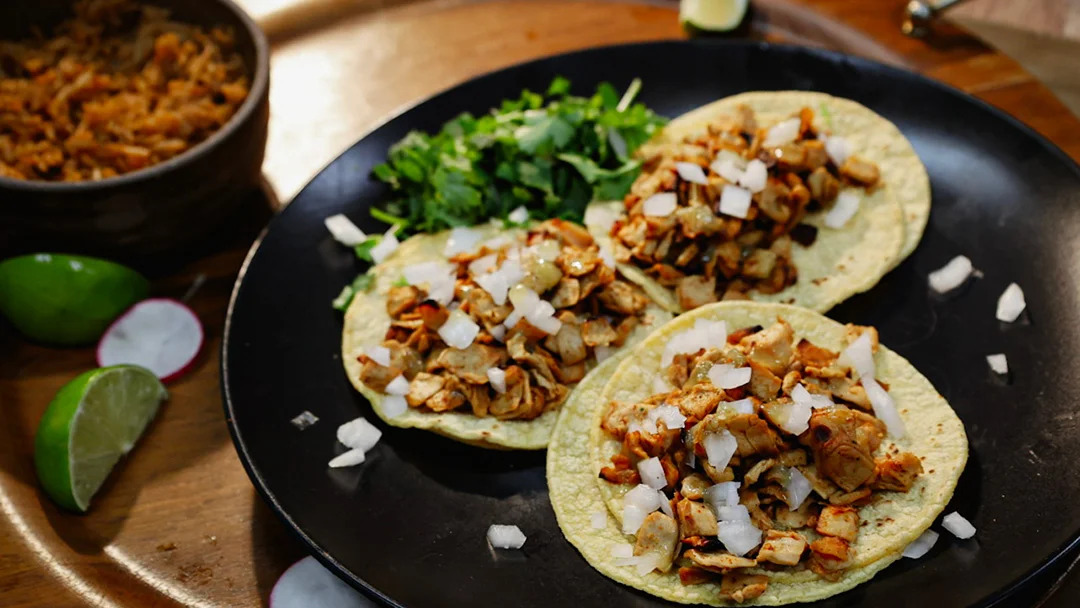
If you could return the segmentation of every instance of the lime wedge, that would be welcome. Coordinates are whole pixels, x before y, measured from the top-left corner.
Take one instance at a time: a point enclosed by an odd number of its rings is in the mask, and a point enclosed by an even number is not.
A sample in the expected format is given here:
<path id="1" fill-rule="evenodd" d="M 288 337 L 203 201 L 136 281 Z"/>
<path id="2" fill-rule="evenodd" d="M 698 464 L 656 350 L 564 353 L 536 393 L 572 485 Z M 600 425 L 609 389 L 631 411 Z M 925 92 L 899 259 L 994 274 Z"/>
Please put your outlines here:
<path id="1" fill-rule="evenodd" d="M 156 413 L 160 404 L 168 395 L 165 388 L 152 372 L 137 366 L 119 365 L 85 372 L 62 387 L 48 406 L 40 422 L 35 439 L 35 464 L 39 480 L 49 497 L 59 505 L 70 510 L 84 512 L 88 509 L 91 499 L 104 482 L 119 459 L 130 451 Z"/>
<path id="2" fill-rule="evenodd" d="M 9 318 L 16 328 L 31 339 L 55 344 L 74 345 L 95 342 L 112 321 L 131 305 L 147 296 L 150 286 L 145 278 L 130 268 L 103 259 L 59 254 L 40 253 L 12 258 L 0 263 L 0 312 Z"/>
<path id="3" fill-rule="evenodd" d="M 711 32 L 724 32 L 732 30 L 739 26 L 747 11 L 748 5 L 748 0 L 680 0 L 680 22 L 684 27 L 689 26 L 696 29 Z"/>

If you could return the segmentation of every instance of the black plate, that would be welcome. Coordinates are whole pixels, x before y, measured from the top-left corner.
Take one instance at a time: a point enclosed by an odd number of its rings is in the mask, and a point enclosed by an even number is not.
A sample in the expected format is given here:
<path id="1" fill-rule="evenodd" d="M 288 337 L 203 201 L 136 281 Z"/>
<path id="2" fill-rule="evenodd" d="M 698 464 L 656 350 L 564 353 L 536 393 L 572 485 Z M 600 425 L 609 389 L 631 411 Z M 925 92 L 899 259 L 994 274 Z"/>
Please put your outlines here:
<path id="1" fill-rule="evenodd" d="M 323 563 L 352 584 L 389 603 L 406 606 L 650 606 L 661 601 L 610 581 L 591 569 L 561 535 L 546 495 L 543 453 L 497 452 L 468 447 L 425 432 L 383 428 L 384 437 L 361 467 L 329 471 L 337 425 L 361 415 L 377 420 L 343 374 L 339 355 L 340 315 L 329 308 L 330 299 L 361 269 L 351 253 L 331 240 L 321 220 L 344 211 L 370 232 L 382 229 L 367 218 L 366 207 L 387 193 L 368 173 L 409 129 L 433 129 L 463 110 L 479 113 L 526 87 L 541 91 L 556 73 L 572 79 L 576 92 L 590 92 L 601 79 L 623 88 L 636 75 L 645 80 L 641 101 L 670 117 L 715 99 L 749 90 L 816 89 L 860 101 L 898 124 L 930 170 L 935 204 L 926 234 L 916 253 L 872 290 L 831 311 L 833 319 L 878 326 L 884 342 L 912 361 L 950 401 L 966 425 L 972 454 L 948 511 L 959 510 L 979 527 L 975 539 L 961 542 L 946 533 L 927 557 L 895 563 L 869 583 L 822 603 L 829 606 L 960 606 L 992 604 L 1071 547 L 1080 532 L 1080 473 L 1073 462 L 1080 429 L 1075 403 L 1080 390 L 1080 256 L 1080 168 L 1050 143 L 1012 118 L 967 95 L 911 73 L 830 52 L 753 43 L 667 42 L 601 48 L 543 59 L 483 76 L 429 99 L 371 132 L 327 167 L 270 224 L 241 273 L 227 320 L 223 350 L 223 394 L 237 450 L 259 492 Z M 969 256 L 986 275 L 946 298 L 929 295 L 925 276 L 959 253 Z M 1029 306 L 1022 322 L 1004 325 L 995 319 L 996 299 L 1012 280 L 1021 283 Z M 484 537 L 490 523 L 517 523 L 529 538 L 521 552 L 491 552 Z M 988 370 L 985 354 L 1008 353 L 1012 383 L 997 381 Z M 288 421 L 305 408 L 321 417 L 316 425 L 300 433 Z"/>

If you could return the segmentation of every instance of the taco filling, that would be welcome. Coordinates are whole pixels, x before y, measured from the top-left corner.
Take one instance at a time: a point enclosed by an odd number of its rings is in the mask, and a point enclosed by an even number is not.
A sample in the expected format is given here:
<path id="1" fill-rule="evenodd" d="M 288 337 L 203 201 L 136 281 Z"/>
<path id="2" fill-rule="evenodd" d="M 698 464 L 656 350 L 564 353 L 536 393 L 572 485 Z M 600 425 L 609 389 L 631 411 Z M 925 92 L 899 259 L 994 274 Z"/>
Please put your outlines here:
<path id="1" fill-rule="evenodd" d="M 874 352 L 879 348 L 875 329 L 847 325 L 847 347 L 836 353 L 804 339 L 796 341 L 792 327 L 782 318 L 769 328 L 751 327 L 728 334 L 723 321 L 698 320 L 692 328 L 671 337 L 663 353 L 660 383 L 671 386 L 638 402 L 610 401 L 599 422 L 603 433 L 621 444 L 621 449 L 600 472 L 600 483 L 628 488 L 621 501 L 622 532 L 635 536 L 635 543 L 612 548 L 620 565 L 635 566 L 639 574 L 676 571 L 682 586 L 717 582 L 721 598 L 742 603 L 766 592 L 772 571 L 808 570 L 825 580 L 836 581 L 853 561 L 855 540 L 869 520 L 862 520 L 859 508 L 877 502 L 881 492 L 907 492 L 923 472 L 920 456 L 895 448 L 876 454 L 886 436 L 903 437 L 904 429 L 885 383 L 875 380 Z"/>
<path id="2" fill-rule="evenodd" d="M 637 265 L 662 286 L 674 289 L 679 304 L 685 311 L 722 299 L 747 299 L 749 291 L 772 295 L 797 282 L 799 271 L 792 259 L 793 241 L 805 247 L 813 246 L 818 228 L 802 222 L 808 213 L 827 210 L 826 229 L 841 228 L 856 213 L 863 198 L 882 184 L 879 166 L 852 153 L 851 146 L 843 136 L 828 136 L 814 125 L 814 112 L 806 106 L 795 116 L 769 126 L 761 125 L 750 107 L 741 104 L 735 114 L 712 121 L 703 132 L 678 141 L 657 143 L 640 149 L 644 169 L 623 201 L 627 215 L 611 227 L 616 261 Z"/>
<path id="3" fill-rule="evenodd" d="M 648 299 L 637 287 L 617 278 L 610 250 L 600 248 L 584 228 L 553 218 L 522 232 L 498 236 L 481 243 L 469 229 L 455 229 L 447 246 L 448 259 L 405 266 L 384 302 L 391 322 L 381 344 L 367 349 L 358 358 L 361 383 L 400 402 L 398 415 L 408 408 L 435 413 L 458 411 L 501 420 L 532 420 L 559 405 L 592 364 L 609 356 L 647 316 Z"/>

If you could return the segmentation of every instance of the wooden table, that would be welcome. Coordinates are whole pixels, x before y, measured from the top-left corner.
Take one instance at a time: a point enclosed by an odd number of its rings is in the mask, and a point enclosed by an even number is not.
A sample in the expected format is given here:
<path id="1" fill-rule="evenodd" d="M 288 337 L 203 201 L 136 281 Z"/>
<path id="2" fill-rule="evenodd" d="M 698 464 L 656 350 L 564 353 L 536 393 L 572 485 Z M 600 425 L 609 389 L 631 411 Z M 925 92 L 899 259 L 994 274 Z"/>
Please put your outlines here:
<path id="1" fill-rule="evenodd" d="M 114 473 L 87 516 L 61 513 L 37 489 L 32 461 L 32 437 L 42 410 L 60 385 L 94 364 L 90 349 L 48 349 L 21 341 L 8 326 L 0 327 L 0 604 L 7 606 L 246 606 L 264 603 L 272 583 L 285 567 L 305 553 L 256 496 L 234 452 L 223 420 L 218 373 L 220 340 L 227 298 L 248 245 L 248 241 L 195 262 L 154 284 L 157 295 L 180 297 L 200 273 L 208 278 L 191 303 L 207 328 L 209 340 L 196 372 L 170 387 L 172 397 L 130 457 Z M 364 3 L 334 1 L 350 11 L 313 30 L 275 29 L 271 100 L 271 132 L 265 168 L 268 179 L 283 199 L 289 198 L 323 165 L 363 133 L 408 104 L 478 74 L 535 57 L 600 44 L 682 37 L 673 5 L 554 0 L 475 2 L 440 0 L 369 10 Z M 1007 110 L 1052 139 L 1074 158 L 1080 158 L 1080 124 L 1047 90 L 1011 60 L 954 28 L 927 42 L 906 39 L 896 28 L 903 0 L 819 0 L 757 0 L 753 29 L 754 36 L 830 46 L 914 69 L 958 87 Z"/>

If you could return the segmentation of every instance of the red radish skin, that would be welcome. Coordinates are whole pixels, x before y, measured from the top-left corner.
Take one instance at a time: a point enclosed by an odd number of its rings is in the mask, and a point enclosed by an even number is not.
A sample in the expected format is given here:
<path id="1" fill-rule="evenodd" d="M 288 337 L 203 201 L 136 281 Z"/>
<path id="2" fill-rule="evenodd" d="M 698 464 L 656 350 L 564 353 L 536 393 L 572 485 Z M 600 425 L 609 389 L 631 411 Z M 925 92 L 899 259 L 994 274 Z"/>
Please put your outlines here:
<path id="1" fill-rule="evenodd" d="M 375 608 L 375 604 L 342 581 L 320 564 L 314 557 L 309 556 L 300 560 L 288 568 L 276 582 L 270 594 L 269 608 Z"/>
<path id="2" fill-rule="evenodd" d="M 197 316 L 188 306 L 177 300 L 166 298 L 151 298 L 135 304 L 114 321 L 104 333 L 97 346 L 96 354 L 97 364 L 101 367 L 119 364 L 134 364 L 150 369 L 166 384 L 183 376 L 194 368 L 205 341 L 204 330 Z"/>

